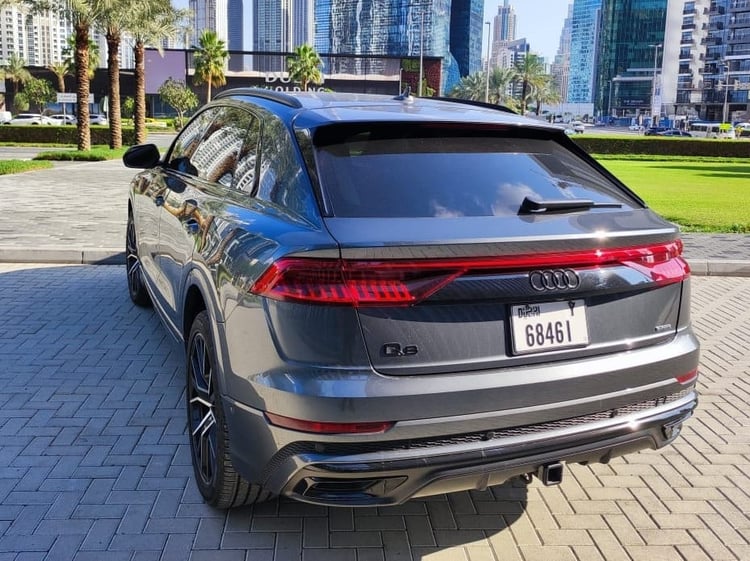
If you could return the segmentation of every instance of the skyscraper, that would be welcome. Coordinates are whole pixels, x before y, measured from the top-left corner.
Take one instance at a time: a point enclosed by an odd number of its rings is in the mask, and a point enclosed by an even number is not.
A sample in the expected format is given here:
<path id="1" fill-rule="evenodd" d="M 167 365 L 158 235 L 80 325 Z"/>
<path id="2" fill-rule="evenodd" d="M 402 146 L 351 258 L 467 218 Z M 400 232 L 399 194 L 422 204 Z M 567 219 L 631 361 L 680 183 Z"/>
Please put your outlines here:
<path id="1" fill-rule="evenodd" d="M 189 7 L 194 15 L 194 37 L 196 42 L 204 30 L 212 30 L 217 34 L 218 38 L 226 42 L 228 41 L 228 4 L 227 0 L 189 0 Z"/>
<path id="2" fill-rule="evenodd" d="M 484 20 L 484 0 L 470 0 L 466 2 L 453 2 L 451 6 L 450 39 L 450 50 L 457 62 L 460 76 L 466 76 L 482 70 L 482 39 Z"/>
<path id="3" fill-rule="evenodd" d="M 590 103 L 594 101 L 595 72 L 597 63 L 597 42 L 599 35 L 599 18 L 602 0 L 574 0 L 571 20 L 569 77 L 566 101 L 570 103 Z"/>
<path id="4" fill-rule="evenodd" d="M 515 59 L 513 55 L 514 49 L 508 49 L 509 45 L 516 39 L 516 16 L 514 8 L 509 4 L 509 0 L 504 0 L 504 4 L 498 7 L 498 14 L 494 17 L 492 34 L 491 57 L 491 67 L 507 68 L 513 66 Z"/>
<path id="5" fill-rule="evenodd" d="M 509 0 L 504 0 L 504 4 L 498 7 L 498 13 L 495 17 L 493 37 L 493 41 L 512 41 L 516 39 L 516 14 L 514 8 L 509 4 Z"/>
<path id="6" fill-rule="evenodd" d="M 567 100 L 567 96 L 570 71 L 570 59 L 572 31 L 573 9 L 573 3 L 568 6 L 568 13 L 562 28 L 558 50 L 553 63 L 551 65 L 551 72 L 560 95 L 560 100 Z"/>
<path id="7" fill-rule="evenodd" d="M 639 118 L 644 114 L 651 117 L 652 104 L 659 105 L 654 99 L 658 99 L 658 83 L 664 46 L 668 0 L 602 0 L 601 33 L 598 42 L 599 61 L 594 100 L 598 111 L 605 113 L 609 110 L 621 117 Z M 612 100 L 608 99 L 611 85 Z"/>
<path id="8" fill-rule="evenodd" d="M 313 0 L 254 0 L 253 5 L 253 51 L 258 51 L 274 53 L 289 53 L 302 44 L 313 44 L 318 52 L 322 52 L 314 42 L 313 27 Z M 254 69 L 264 71 L 281 71 L 285 65 L 283 57 L 275 56 L 255 56 Z M 330 0 L 327 1 L 330 9 Z"/>
<path id="9" fill-rule="evenodd" d="M 452 40 L 451 34 L 456 29 L 451 26 L 451 1 L 446 0 L 315 0 L 315 48 L 320 53 L 333 54 L 416 56 L 423 55 L 443 58 L 443 83 L 440 88 L 446 90 L 459 76 L 458 65 L 451 52 Z M 367 71 L 366 65 L 379 64 L 370 60 L 353 58 L 340 62 L 342 66 L 336 70 L 359 73 Z M 469 12 L 477 11 L 473 5 Z M 465 38 L 469 39 L 469 32 L 465 32 Z M 370 65 L 370 70 L 378 70 Z"/>
<path id="10" fill-rule="evenodd" d="M 243 41 L 244 37 L 243 22 L 243 0 L 228 0 L 227 7 L 227 49 L 230 51 L 240 51 L 244 50 L 244 46 Z M 230 56 L 228 65 L 229 69 L 239 71 L 243 70 L 243 61 L 240 55 Z"/>

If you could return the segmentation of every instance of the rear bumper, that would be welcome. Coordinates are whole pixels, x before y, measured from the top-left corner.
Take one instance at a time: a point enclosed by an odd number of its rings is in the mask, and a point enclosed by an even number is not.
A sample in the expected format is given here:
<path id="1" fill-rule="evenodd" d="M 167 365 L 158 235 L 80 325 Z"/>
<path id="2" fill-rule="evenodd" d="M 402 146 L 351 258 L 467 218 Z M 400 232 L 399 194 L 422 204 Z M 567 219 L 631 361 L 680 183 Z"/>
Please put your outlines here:
<path id="1" fill-rule="evenodd" d="M 670 402 L 625 415 L 578 423 L 570 419 L 565 428 L 543 427 L 521 427 L 512 434 L 507 431 L 488 431 L 478 440 L 454 438 L 451 443 L 439 442 L 360 441 L 312 442 L 297 441 L 282 448 L 267 463 L 259 482 L 269 491 L 314 504 L 357 506 L 392 505 L 401 503 L 411 498 L 470 489 L 480 489 L 499 484 L 513 477 L 537 471 L 540 467 L 557 462 L 606 462 L 614 457 L 644 449 L 657 449 L 669 444 L 679 433 L 682 423 L 691 416 L 697 404 L 697 395 L 694 389 L 689 389 Z"/>

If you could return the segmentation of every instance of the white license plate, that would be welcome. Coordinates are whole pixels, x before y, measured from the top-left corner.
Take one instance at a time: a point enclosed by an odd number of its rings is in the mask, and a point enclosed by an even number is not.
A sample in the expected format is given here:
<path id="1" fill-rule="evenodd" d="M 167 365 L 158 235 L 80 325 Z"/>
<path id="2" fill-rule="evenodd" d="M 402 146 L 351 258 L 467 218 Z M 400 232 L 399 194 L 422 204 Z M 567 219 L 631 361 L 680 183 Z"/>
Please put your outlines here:
<path id="1" fill-rule="evenodd" d="M 543 352 L 565 348 L 586 346 L 589 342 L 585 302 L 580 300 L 575 300 L 517 305 L 511 305 L 511 319 L 513 348 L 514 354 L 525 354 Z"/>

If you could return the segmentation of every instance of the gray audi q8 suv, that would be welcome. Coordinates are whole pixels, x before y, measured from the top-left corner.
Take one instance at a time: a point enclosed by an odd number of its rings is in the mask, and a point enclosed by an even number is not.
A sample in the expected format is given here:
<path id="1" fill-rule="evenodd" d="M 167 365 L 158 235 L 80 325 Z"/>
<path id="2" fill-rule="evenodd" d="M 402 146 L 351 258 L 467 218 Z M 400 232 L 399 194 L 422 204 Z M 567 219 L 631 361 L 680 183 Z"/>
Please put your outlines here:
<path id="1" fill-rule="evenodd" d="M 255 89 L 227 90 L 191 118 L 163 157 L 154 145 L 133 146 L 123 158 L 127 166 L 144 169 L 133 179 L 128 200 L 127 275 L 130 297 L 139 305 L 153 304 L 166 327 L 185 346 L 187 421 L 196 482 L 206 502 L 219 507 L 238 506 L 281 495 L 323 505 L 390 505 L 420 496 L 492 486 L 517 476 L 538 475 L 547 485 L 560 482 L 565 462 L 606 462 L 617 455 L 669 445 L 695 408 L 699 346 L 690 326 L 690 273 L 676 227 L 651 211 L 642 200 L 577 147 L 559 128 L 518 116 L 498 107 L 451 100 L 326 93 L 291 94 Z"/>

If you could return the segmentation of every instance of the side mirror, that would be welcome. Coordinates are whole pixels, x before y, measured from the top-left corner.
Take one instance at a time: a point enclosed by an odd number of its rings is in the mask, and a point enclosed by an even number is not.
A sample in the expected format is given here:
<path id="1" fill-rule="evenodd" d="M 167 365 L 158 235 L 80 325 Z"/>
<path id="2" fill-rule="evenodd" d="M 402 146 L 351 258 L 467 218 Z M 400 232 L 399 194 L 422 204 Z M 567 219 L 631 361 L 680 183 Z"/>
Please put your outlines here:
<path id="1" fill-rule="evenodd" d="M 123 162 L 125 166 L 129 168 L 148 169 L 155 167 L 159 163 L 161 158 L 158 147 L 153 144 L 141 144 L 129 148 L 123 156 Z"/>

